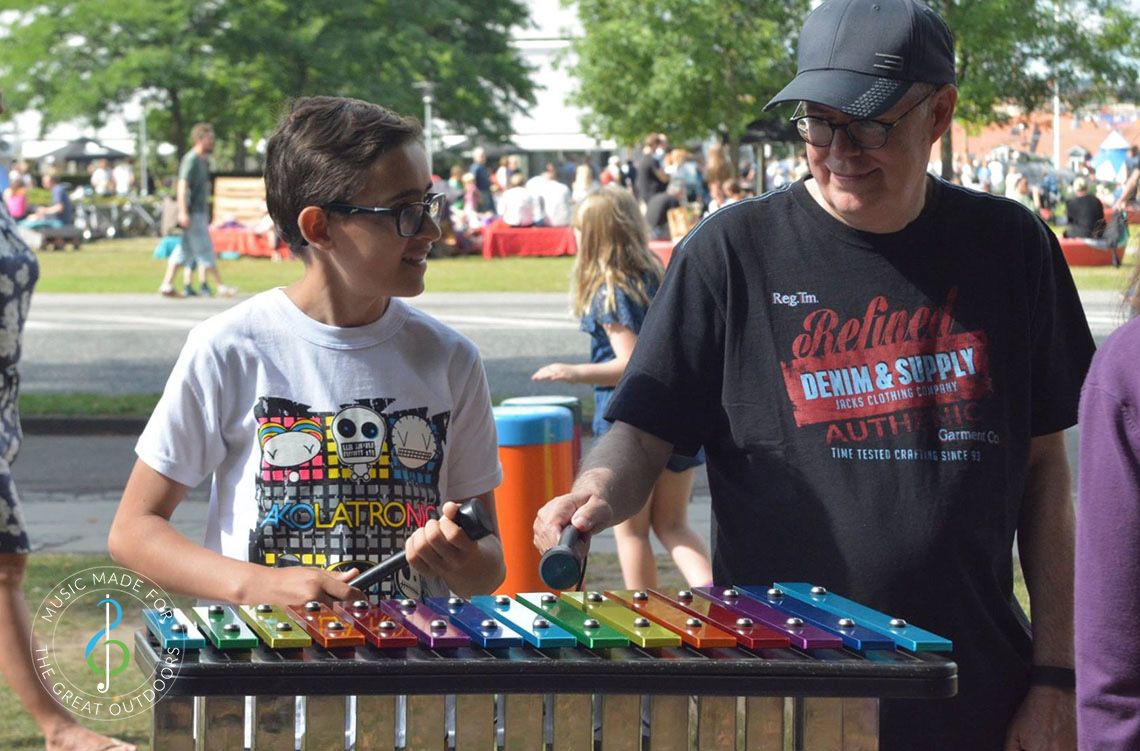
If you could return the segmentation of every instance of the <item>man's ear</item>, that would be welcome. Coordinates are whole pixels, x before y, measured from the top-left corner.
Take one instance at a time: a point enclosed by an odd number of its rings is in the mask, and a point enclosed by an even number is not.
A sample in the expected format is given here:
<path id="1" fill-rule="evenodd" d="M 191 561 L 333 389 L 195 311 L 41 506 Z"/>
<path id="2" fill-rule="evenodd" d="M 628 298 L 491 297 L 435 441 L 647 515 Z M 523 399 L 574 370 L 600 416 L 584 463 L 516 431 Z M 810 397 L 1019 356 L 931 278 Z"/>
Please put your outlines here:
<path id="1" fill-rule="evenodd" d="M 298 228 L 308 245 L 323 249 L 331 247 L 331 239 L 329 235 L 329 226 L 326 212 L 317 206 L 306 206 L 298 216 Z"/>
<path id="2" fill-rule="evenodd" d="M 958 96 L 958 91 L 955 85 L 946 85 L 932 97 L 931 112 L 933 116 L 933 122 L 931 144 L 937 141 L 951 126 Z"/>

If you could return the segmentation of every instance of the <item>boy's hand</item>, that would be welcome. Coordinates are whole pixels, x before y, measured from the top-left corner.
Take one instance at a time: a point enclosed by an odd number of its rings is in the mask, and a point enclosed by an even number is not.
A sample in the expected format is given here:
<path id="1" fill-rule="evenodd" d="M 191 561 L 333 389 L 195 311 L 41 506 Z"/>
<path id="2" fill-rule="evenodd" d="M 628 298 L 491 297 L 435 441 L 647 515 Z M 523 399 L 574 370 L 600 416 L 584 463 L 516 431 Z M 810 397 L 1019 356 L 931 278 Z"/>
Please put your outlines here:
<path id="1" fill-rule="evenodd" d="M 304 567 L 264 569 L 265 574 L 257 579 L 252 590 L 258 594 L 257 601 L 281 605 L 299 605 L 312 601 L 328 604 L 339 601 L 351 601 L 365 598 L 364 592 L 346 583 L 360 572 L 355 568 L 347 571 L 329 572 L 318 568 Z"/>
<path id="2" fill-rule="evenodd" d="M 466 568 L 475 562 L 479 552 L 478 543 L 470 538 L 455 520 L 459 509 L 459 503 L 447 502 L 442 505 L 440 520 L 431 519 L 408 538 L 405 548 L 408 563 L 422 575 L 438 577 L 450 582 L 461 576 Z"/>

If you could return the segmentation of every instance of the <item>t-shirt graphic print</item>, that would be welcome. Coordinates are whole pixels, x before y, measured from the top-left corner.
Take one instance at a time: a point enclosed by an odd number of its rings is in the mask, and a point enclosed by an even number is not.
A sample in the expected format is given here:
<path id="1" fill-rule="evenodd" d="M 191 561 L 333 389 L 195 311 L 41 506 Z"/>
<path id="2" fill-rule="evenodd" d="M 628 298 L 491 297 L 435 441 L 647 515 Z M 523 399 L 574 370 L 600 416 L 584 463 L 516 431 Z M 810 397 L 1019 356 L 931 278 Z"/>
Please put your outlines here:
<path id="1" fill-rule="evenodd" d="M 939 439 L 968 437 L 995 443 L 1001 440 L 995 431 L 974 430 L 978 404 L 994 391 L 989 366 L 987 334 L 981 330 L 966 330 L 953 316 L 959 290 L 951 287 L 942 304 L 909 308 L 892 304 L 885 295 L 872 296 L 861 315 L 848 318 L 826 306 L 804 313 L 801 332 L 794 336 L 787 358 L 781 358 L 780 365 L 796 428 L 825 425 L 824 441 L 834 458 L 862 460 L 981 461 L 982 452 L 971 449 L 920 449 L 868 450 L 882 439 L 912 433 L 924 433 L 938 427 Z"/>
<path id="2" fill-rule="evenodd" d="M 259 520 L 249 534 L 249 560 L 272 566 L 312 565 L 331 570 L 365 569 L 402 550 L 407 537 L 430 518 L 440 518 L 439 476 L 451 413 L 429 414 L 426 408 L 386 411 L 393 399 L 373 398 L 342 404 L 337 411 L 320 412 L 288 399 L 262 396 L 254 408 L 261 459 L 254 488 Z M 418 577 L 407 570 L 395 579 L 379 583 L 381 597 L 416 597 L 425 593 Z"/>

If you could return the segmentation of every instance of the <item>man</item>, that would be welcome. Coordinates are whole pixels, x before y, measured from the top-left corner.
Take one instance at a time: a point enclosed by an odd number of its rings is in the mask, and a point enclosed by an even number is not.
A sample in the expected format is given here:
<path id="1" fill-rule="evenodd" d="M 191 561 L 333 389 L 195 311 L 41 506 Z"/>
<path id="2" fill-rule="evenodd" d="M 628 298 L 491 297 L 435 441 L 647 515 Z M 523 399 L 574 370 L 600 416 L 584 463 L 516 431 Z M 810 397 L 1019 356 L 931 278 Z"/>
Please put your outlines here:
<path id="1" fill-rule="evenodd" d="M 1096 196 L 1088 194 L 1088 183 L 1084 178 L 1078 177 L 1073 182 L 1072 187 L 1074 195 L 1067 202 L 1067 226 L 1064 232 L 1064 237 L 1087 238 L 1098 238 L 1103 234 L 1105 226 L 1105 217 L 1104 206 Z"/>
<path id="2" fill-rule="evenodd" d="M 925 173 L 932 146 L 950 125 L 957 97 L 952 35 L 937 14 L 913 0 L 827 0 L 808 16 L 800 35 L 797 77 L 769 103 L 800 102 L 796 126 L 806 142 L 811 175 L 788 188 L 724 208 L 704 220 L 683 242 L 643 325 L 636 349 L 605 416 L 616 424 L 588 456 L 571 492 L 548 503 L 535 519 L 535 545 L 546 550 L 567 522 L 587 534 L 635 514 L 669 453 L 706 449 L 715 522 L 714 573 L 717 583 L 764 584 L 780 580 L 812 582 L 953 639 L 960 694 L 951 700 L 882 701 L 881 750 L 1073 749 L 1072 511 L 1068 465 L 1061 431 L 1075 422 L 1079 387 L 1094 347 L 1057 241 L 1041 221 L 1011 202 L 951 185 Z M 1012 548 L 1015 532 L 1032 605 L 1033 635 L 1012 595 Z"/>
<path id="3" fill-rule="evenodd" d="M 548 226 L 570 226 L 572 213 L 571 204 L 571 192 L 569 187 L 557 179 L 557 169 L 552 161 L 545 164 L 544 172 L 526 181 L 526 188 L 539 199 L 539 207 L 535 221 Z"/>
<path id="4" fill-rule="evenodd" d="M 180 163 L 176 194 L 178 217 L 178 226 L 182 228 L 182 240 L 171 254 L 159 292 L 164 296 L 177 296 L 172 282 L 179 267 L 187 266 L 184 295 L 188 297 L 198 295 L 191 282 L 190 269 L 197 265 L 201 292 L 205 297 L 213 294 L 206 280 L 208 275 L 213 278 L 219 294 L 230 295 L 237 290 L 222 284 L 217 268 L 213 245 L 209 233 L 209 196 L 211 185 L 208 159 L 215 147 L 215 133 L 210 123 L 196 123 L 191 130 L 192 148 L 185 154 Z"/>
<path id="5" fill-rule="evenodd" d="M 670 239 L 670 233 L 668 213 L 671 209 L 680 207 L 684 204 L 687 194 L 687 189 L 685 183 L 678 179 L 674 179 L 669 182 L 665 191 L 654 195 L 647 201 L 645 216 L 651 232 L 653 239 Z"/>
<path id="6" fill-rule="evenodd" d="M 478 211 L 491 211 L 495 209 L 491 188 L 491 176 L 486 166 L 487 158 L 485 148 L 480 146 L 475 148 L 472 153 L 472 162 L 468 171 L 475 177 L 475 184 L 480 197 Z"/>
<path id="7" fill-rule="evenodd" d="M 644 205 L 656 194 L 665 191 L 669 178 L 662 167 L 661 161 L 667 147 L 667 140 L 664 134 L 655 133 L 649 135 L 644 142 L 642 153 L 636 165 L 635 192 L 640 202 Z"/>
<path id="8" fill-rule="evenodd" d="M 42 181 L 42 187 L 50 192 L 51 202 L 48 206 L 37 209 L 35 213 L 35 220 L 26 225 L 32 228 L 41 227 L 61 227 L 70 226 L 74 220 L 74 207 L 69 194 L 69 185 L 60 182 L 54 167 L 44 174 Z"/>
<path id="9" fill-rule="evenodd" d="M 509 187 L 502 194 L 500 198 L 500 215 L 505 224 L 516 227 L 530 227 L 536 225 L 539 200 L 532 192 L 525 187 L 525 176 L 520 172 L 515 172 L 508 180 Z"/>

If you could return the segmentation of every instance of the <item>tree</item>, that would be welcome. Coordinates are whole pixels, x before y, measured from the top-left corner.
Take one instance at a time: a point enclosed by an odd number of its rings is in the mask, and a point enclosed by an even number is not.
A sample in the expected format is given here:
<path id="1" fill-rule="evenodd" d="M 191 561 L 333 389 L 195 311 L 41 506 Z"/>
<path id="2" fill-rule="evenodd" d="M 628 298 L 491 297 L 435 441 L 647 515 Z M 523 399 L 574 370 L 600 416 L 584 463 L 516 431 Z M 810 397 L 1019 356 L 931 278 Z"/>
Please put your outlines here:
<path id="1" fill-rule="evenodd" d="M 776 0 L 577 0 L 584 35 L 571 46 L 578 59 L 571 68 L 581 81 L 574 100 L 588 111 L 584 125 L 598 135 L 633 144 L 650 132 L 663 130 L 676 138 L 702 138 L 715 131 L 734 144 L 746 124 L 761 115 L 760 108 L 790 80 L 795 71 L 795 43 L 808 7 L 806 0 L 783 2 Z M 1119 90 L 1136 90 L 1140 27 L 1136 16 L 1116 0 L 927 0 L 941 14 L 955 34 L 959 87 L 958 119 L 975 127 L 999 120 L 999 104 L 1015 103 L 1031 111 L 1052 97 L 1052 81 L 1058 82 L 1063 100 L 1072 106 Z M 952 166 L 952 145 L 949 134 L 943 139 L 943 171 L 949 177 Z"/>
<path id="2" fill-rule="evenodd" d="M 959 98 L 956 116 L 967 125 L 980 126 L 999 120 L 999 104 L 1016 104 L 1027 112 L 1042 108 L 1052 96 L 1055 82 L 1063 103 L 1075 107 L 1094 99 L 1104 100 L 1115 88 L 1135 86 L 1140 48 L 1136 35 L 1140 32 L 1140 19 L 1117 0 L 931 0 L 927 3 L 941 14 L 955 34 Z M 953 148 L 949 132 L 942 141 L 943 177 L 951 177 Z"/>
<path id="3" fill-rule="evenodd" d="M 420 114 L 422 97 L 413 84 L 427 80 L 435 84 L 435 115 L 452 129 L 493 139 L 507 136 L 512 113 L 533 102 L 534 90 L 526 63 L 510 42 L 510 28 L 528 20 L 522 0 L 441 0 L 417 4 L 388 0 L 204 0 L 116 0 L 113 12 L 96 0 L 14 0 L 19 17 L 0 44 L 0 82 L 13 110 L 37 109 L 47 125 L 80 117 L 97 125 L 137 96 L 149 105 L 148 128 L 155 138 L 186 149 L 190 124 L 201 119 L 215 123 L 221 141 L 231 141 L 240 156 L 246 139 L 267 135 L 290 97 L 317 94 L 353 96 L 382 103 L 405 114 Z"/>
<path id="4" fill-rule="evenodd" d="M 584 34 L 571 44 L 575 59 L 570 68 L 580 81 L 573 100 L 587 111 L 583 125 L 594 134 L 629 144 L 640 142 L 649 132 L 664 131 L 675 141 L 702 139 L 716 132 L 729 143 L 729 153 L 735 155 L 746 125 L 757 118 L 763 105 L 795 72 L 795 54 L 791 38 L 806 12 L 809 0 L 576 0 Z"/>

